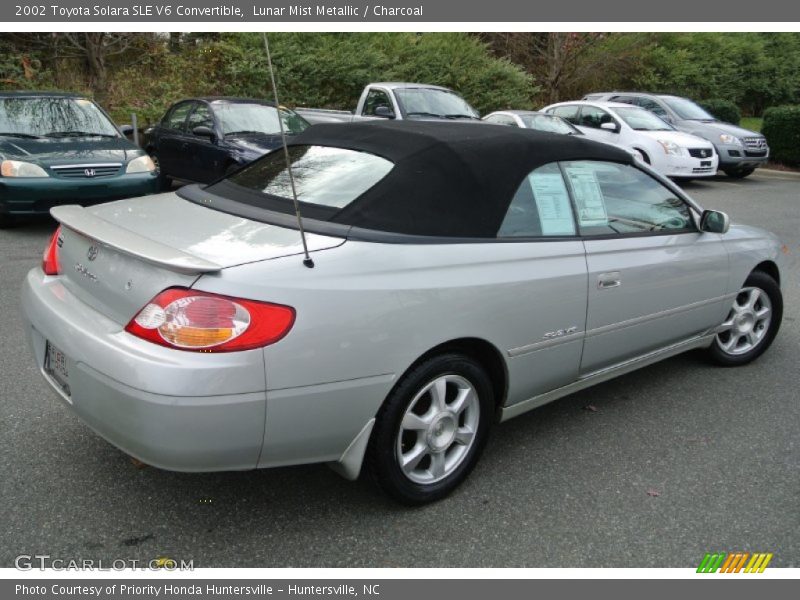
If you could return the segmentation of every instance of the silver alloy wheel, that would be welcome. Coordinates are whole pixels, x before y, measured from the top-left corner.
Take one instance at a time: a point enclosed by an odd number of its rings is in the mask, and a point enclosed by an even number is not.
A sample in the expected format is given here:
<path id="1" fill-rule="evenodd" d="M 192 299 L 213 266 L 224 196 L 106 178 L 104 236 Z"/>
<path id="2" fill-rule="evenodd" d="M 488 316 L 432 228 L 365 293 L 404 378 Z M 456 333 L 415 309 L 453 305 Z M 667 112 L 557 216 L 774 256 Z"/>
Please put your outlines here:
<path id="1" fill-rule="evenodd" d="M 467 379 L 455 374 L 440 375 L 422 387 L 409 404 L 403 416 L 396 439 L 396 456 L 399 466 L 406 477 L 415 483 L 428 484 L 440 481 L 454 472 L 466 457 L 476 438 L 480 416 L 480 405 L 476 389 Z"/>
<path id="2" fill-rule="evenodd" d="M 762 289 L 755 287 L 744 287 L 737 295 L 727 318 L 717 330 L 717 344 L 724 353 L 734 356 L 742 355 L 750 351 L 760 344 L 765 338 L 772 319 L 772 305 L 768 294 Z"/>

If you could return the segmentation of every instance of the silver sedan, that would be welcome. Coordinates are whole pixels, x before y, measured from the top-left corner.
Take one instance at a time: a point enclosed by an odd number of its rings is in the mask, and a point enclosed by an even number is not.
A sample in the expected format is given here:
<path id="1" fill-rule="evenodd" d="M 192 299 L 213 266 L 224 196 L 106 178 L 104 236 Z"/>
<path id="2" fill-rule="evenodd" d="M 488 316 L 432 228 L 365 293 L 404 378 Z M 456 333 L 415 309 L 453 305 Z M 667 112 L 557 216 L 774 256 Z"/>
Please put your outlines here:
<path id="1" fill-rule="evenodd" d="M 102 437 L 147 464 L 178 471 L 237 470 L 325 461 L 352 480 L 364 469 L 392 496 L 408 504 L 438 500 L 456 487 L 474 467 L 493 425 L 583 388 L 690 349 L 704 349 L 710 359 L 724 366 L 750 363 L 770 346 L 782 320 L 781 246 L 773 235 L 745 225 L 730 225 L 725 214 L 701 208 L 680 189 L 620 149 L 574 137 L 483 124 L 443 123 L 317 125 L 292 140 L 287 153 L 272 152 L 217 184 L 90 207 L 64 206 L 51 210 L 60 225 L 44 255 L 43 265 L 27 274 L 22 301 L 35 361 L 47 382 L 67 406 Z M 306 237 L 301 236 L 291 188 L 298 198 Z"/>

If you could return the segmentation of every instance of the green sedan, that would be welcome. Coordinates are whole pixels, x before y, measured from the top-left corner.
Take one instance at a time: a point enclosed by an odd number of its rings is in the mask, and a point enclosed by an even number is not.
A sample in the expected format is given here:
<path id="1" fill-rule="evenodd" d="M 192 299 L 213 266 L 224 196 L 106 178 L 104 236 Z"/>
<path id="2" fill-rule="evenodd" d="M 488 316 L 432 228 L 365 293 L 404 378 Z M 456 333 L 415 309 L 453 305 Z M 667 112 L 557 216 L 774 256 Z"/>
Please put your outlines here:
<path id="1" fill-rule="evenodd" d="M 75 94 L 44 92 L 0 92 L 0 227 L 9 225 L 19 216 L 45 214 L 55 205 L 70 203 L 88 204 L 157 192 L 157 173 L 155 165 L 145 152 L 126 139 L 121 130 L 116 127 L 105 112 L 90 99 Z"/>

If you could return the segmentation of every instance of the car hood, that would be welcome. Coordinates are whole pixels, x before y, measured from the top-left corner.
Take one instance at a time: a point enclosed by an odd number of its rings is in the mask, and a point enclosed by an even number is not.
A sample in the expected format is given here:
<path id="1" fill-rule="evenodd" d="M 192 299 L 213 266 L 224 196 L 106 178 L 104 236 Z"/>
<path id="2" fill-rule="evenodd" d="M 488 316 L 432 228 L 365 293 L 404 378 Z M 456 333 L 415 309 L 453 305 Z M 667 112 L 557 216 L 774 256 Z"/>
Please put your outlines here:
<path id="1" fill-rule="evenodd" d="M 711 148 L 712 146 L 708 140 L 686 133 L 678 131 L 640 131 L 636 132 L 656 140 L 662 140 L 674 143 L 681 147 L 704 148 Z"/>
<path id="2" fill-rule="evenodd" d="M 728 123 L 721 121 L 685 121 L 686 126 L 690 127 L 693 131 L 707 135 L 722 134 L 732 135 L 738 137 L 764 137 L 759 133 Z"/>
<path id="3" fill-rule="evenodd" d="M 49 165 L 96 162 L 120 162 L 124 163 L 137 156 L 142 155 L 143 151 L 124 138 L 102 138 L 96 137 L 28 139 L 0 136 L 0 157 L 7 159 L 15 159 Z"/>

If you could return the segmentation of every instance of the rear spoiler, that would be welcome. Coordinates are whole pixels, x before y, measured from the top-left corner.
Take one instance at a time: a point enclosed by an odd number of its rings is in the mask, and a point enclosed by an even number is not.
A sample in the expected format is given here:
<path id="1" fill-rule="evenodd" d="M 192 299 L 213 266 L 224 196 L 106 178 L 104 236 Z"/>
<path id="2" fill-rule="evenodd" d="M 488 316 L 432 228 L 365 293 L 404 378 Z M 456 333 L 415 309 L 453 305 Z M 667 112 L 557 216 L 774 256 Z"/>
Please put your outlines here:
<path id="1" fill-rule="evenodd" d="M 64 226 L 103 244 L 144 261 L 181 273 L 207 273 L 220 271 L 222 266 L 187 253 L 157 241 L 147 238 L 100 218 L 78 205 L 65 205 L 51 208 L 50 214 Z"/>

